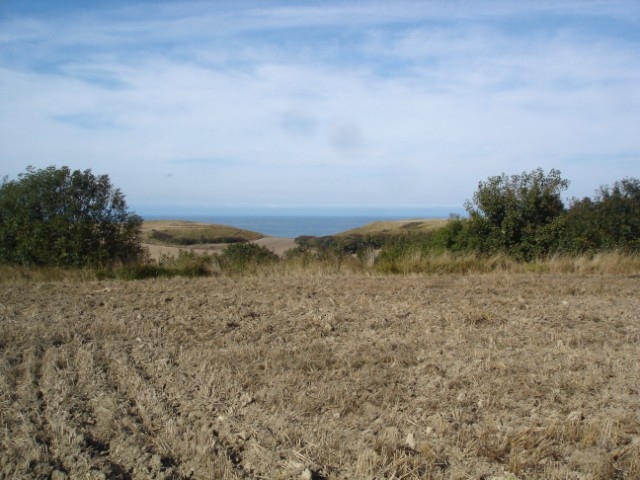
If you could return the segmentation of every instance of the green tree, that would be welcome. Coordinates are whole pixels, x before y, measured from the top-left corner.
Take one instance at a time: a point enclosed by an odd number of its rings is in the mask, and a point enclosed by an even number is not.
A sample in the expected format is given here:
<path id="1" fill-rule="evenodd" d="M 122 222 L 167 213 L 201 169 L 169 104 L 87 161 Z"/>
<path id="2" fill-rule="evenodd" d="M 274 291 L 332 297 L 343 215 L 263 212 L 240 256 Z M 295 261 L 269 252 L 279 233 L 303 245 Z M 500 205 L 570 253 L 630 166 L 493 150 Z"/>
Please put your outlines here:
<path id="1" fill-rule="evenodd" d="M 581 200 L 574 200 L 565 216 L 560 222 L 561 227 L 559 248 L 569 253 L 582 253 L 588 251 L 599 251 L 616 249 L 636 252 L 640 250 L 640 180 L 633 178 L 627 178 L 614 183 L 612 187 L 602 185 L 593 199 L 587 197 Z"/>
<path id="2" fill-rule="evenodd" d="M 531 172 L 508 176 L 504 174 L 490 178 L 485 182 L 479 182 L 478 189 L 473 196 L 473 200 L 466 202 L 465 207 L 469 214 L 469 247 L 483 253 L 493 253 L 502 251 L 522 259 L 529 259 L 547 252 L 550 247 L 548 227 L 553 221 L 564 213 L 565 208 L 560 195 L 568 186 L 569 182 L 561 177 L 560 171 L 553 169 L 547 174 L 540 168 Z"/>
<path id="3" fill-rule="evenodd" d="M 598 224 L 602 232 L 604 247 L 610 249 L 617 249 L 639 251 L 640 247 L 640 180 L 633 178 L 627 178 L 614 183 L 612 187 L 601 187 L 597 199 Z"/>
<path id="4" fill-rule="evenodd" d="M 96 176 L 89 170 L 72 172 L 68 167 L 57 168 L 52 166 L 44 169 L 29 167 L 15 180 L 4 179 L 0 188 L 0 263 L 11 264 L 72 266 L 103 265 L 118 261 L 127 262 L 139 259 L 144 251 L 140 243 L 142 218 L 128 211 L 124 196 L 119 189 L 114 189 L 107 175 Z"/>

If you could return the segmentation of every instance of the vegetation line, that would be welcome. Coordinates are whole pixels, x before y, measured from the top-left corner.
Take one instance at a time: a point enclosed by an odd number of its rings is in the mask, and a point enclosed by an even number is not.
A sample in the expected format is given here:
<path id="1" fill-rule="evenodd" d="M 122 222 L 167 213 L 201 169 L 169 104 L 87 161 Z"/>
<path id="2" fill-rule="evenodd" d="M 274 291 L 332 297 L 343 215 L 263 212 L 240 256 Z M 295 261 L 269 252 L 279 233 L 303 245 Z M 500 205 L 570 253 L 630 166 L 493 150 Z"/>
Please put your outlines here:
<path id="1" fill-rule="evenodd" d="M 0 273 L 2 279 L 110 278 L 135 279 L 155 277 L 292 273 L 306 272 L 315 274 L 360 272 L 382 274 L 524 272 L 581 273 L 632 273 L 640 271 L 640 180 L 628 178 L 600 188 L 593 198 L 573 199 L 567 207 L 561 197 L 569 184 L 556 169 L 546 173 L 541 169 L 510 176 L 504 174 L 479 182 L 477 190 L 465 205 L 469 217 L 452 216 L 449 220 L 431 223 L 414 221 L 381 230 L 363 229 L 327 237 L 298 236 L 295 247 L 279 257 L 266 248 L 249 242 L 261 238 L 261 234 L 230 227 L 182 222 L 167 222 L 143 228 L 142 219 L 128 210 L 123 194 L 111 185 L 108 176 L 54 167 L 38 170 L 30 167 L 15 180 L 4 179 L 0 191 Z M 176 255 L 151 259 L 142 245 L 142 240 L 158 244 L 187 246 L 215 243 L 224 245 L 219 253 L 198 254 L 187 248 Z"/>

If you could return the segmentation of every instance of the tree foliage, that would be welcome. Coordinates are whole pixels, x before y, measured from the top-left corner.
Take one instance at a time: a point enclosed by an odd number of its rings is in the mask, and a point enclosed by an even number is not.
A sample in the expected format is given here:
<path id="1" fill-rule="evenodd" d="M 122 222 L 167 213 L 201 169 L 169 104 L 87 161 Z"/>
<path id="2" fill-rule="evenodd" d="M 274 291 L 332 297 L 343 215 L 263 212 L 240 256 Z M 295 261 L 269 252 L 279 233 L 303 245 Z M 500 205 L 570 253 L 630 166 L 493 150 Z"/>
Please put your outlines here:
<path id="1" fill-rule="evenodd" d="M 478 189 L 473 196 L 473 200 L 467 202 L 465 206 L 469 214 L 469 247 L 483 253 L 506 252 L 523 259 L 529 259 L 537 255 L 544 254 L 548 246 L 548 227 L 566 210 L 560 194 L 568 187 L 569 182 L 563 179 L 559 171 L 554 169 L 547 173 L 540 169 L 532 171 L 510 176 L 504 175 L 491 177 L 485 182 L 479 182 Z"/>
<path id="2" fill-rule="evenodd" d="M 95 175 L 90 171 L 71 170 L 67 167 L 57 168 L 52 166 L 44 169 L 29 167 L 15 180 L 4 179 L 0 189 L 0 263 L 11 264 L 72 266 L 103 265 L 117 261 L 127 262 L 139 259 L 143 251 L 140 243 L 142 218 L 128 211 L 124 196 L 120 190 L 113 188 L 107 175 Z"/>
<path id="3" fill-rule="evenodd" d="M 610 250 L 619 250 L 633 252 L 640 252 L 640 180 L 633 178 L 626 178 L 609 186 L 601 186 L 593 199 L 588 197 L 578 200 L 574 200 L 566 215 L 558 223 L 559 237 L 558 246 L 561 251 L 572 253 L 580 253 Z"/>
<path id="4" fill-rule="evenodd" d="M 386 243 L 378 257 L 379 262 L 391 265 L 390 270 L 412 256 L 417 258 L 422 254 L 437 255 L 443 253 L 484 255 L 505 254 L 518 260 L 530 260 L 548 255 L 561 254 L 575 255 L 616 250 L 628 253 L 640 253 L 640 179 L 626 178 L 609 186 L 602 186 L 592 198 L 574 199 L 566 209 L 560 194 L 569 186 L 557 169 L 546 173 L 539 168 L 532 172 L 509 176 L 503 174 L 479 183 L 472 200 L 465 203 L 469 218 L 451 217 L 446 226 L 418 238 L 405 238 L 400 241 Z"/>

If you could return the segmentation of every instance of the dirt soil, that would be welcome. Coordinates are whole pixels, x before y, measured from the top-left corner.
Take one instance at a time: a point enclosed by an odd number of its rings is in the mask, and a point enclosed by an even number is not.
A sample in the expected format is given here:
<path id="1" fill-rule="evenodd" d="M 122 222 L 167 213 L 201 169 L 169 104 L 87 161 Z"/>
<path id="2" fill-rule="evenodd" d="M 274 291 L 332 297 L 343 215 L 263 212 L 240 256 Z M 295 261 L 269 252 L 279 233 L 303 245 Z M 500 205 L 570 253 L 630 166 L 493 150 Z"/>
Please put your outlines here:
<path id="1" fill-rule="evenodd" d="M 267 248 L 275 253 L 281 257 L 287 250 L 292 249 L 296 247 L 295 239 L 291 238 L 277 237 L 264 237 L 264 238 L 253 241 L 253 243 L 263 246 Z"/>
<path id="2" fill-rule="evenodd" d="M 171 279 L 131 282 L 45 283 L 3 284 L 0 292 L 0 478 L 53 479 L 401 479 L 639 479 L 640 473 L 640 278 L 620 276 L 497 275 L 382 277 L 362 275 Z"/>

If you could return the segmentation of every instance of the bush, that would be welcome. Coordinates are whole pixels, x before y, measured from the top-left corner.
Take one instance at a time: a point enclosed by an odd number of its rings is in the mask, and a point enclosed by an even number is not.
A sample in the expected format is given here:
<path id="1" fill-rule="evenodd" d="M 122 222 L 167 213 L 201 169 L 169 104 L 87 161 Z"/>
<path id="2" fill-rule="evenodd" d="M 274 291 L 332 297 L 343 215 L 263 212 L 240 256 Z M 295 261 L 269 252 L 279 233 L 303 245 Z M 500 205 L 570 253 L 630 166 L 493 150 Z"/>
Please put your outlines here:
<path id="1" fill-rule="evenodd" d="M 158 262 L 160 266 L 169 270 L 175 275 L 190 277 L 208 276 L 215 273 L 219 272 L 220 268 L 218 257 L 213 254 L 198 253 L 190 250 L 180 250 L 177 256 L 163 255 Z"/>
<path id="2" fill-rule="evenodd" d="M 354 234 L 346 236 L 323 236 L 319 237 L 311 236 L 302 236 L 296 237 L 295 242 L 302 251 L 311 250 L 326 251 L 330 251 L 336 254 L 349 255 L 351 254 L 362 255 L 371 250 L 382 248 L 393 237 L 387 234 L 372 234 L 368 235 Z"/>
<path id="3" fill-rule="evenodd" d="M 159 240 L 167 243 L 184 246 L 200 244 L 211 244 L 234 243 L 241 243 L 247 241 L 244 238 L 235 236 L 220 236 L 208 237 L 204 236 L 196 237 L 186 237 L 176 236 L 170 233 L 153 229 L 149 235 L 151 239 Z"/>
<path id="4" fill-rule="evenodd" d="M 183 276 L 184 277 L 194 277 L 209 276 L 217 273 L 221 270 L 217 255 L 212 255 L 202 254 L 186 250 L 180 250 L 177 256 L 163 254 L 159 260 L 154 260 L 147 258 L 135 263 L 126 264 L 115 267 L 103 268 L 96 270 L 96 277 L 99 279 L 115 278 L 123 280 L 138 280 L 151 278 Z"/>
<path id="5" fill-rule="evenodd" d="M 98 279 L 113 278 L 124 280 L 141 280 L 151 278 L 168 277 L 172 277 L 176 275 L 176 272 L 155 262 L 142 262 L 138 263 L 124 265 L 114 270 L 106 270 L 100 271 L 97 275 Z"/>
<path id="6" fill-rule="evenodd" d="M 519 175 L 491 177 L 487 182 L 480 182 L 472 201 L 466 204 L 470 219 L 452 222 L 435 235 L 441 239 L 440 244 L 448 251 L 474 253 L 487 256 L 504 253 L 515 259 L 527 261 L 551 255 L 575 255 L 608 251 L 635 253 L 640 251 L 640 180 L 629 178 L 616 182 L 611 187 L 601 186 L 594 198 L 574 199 L 569 208 L 565 209 L 559 194 L 569 185 L 556 169 L 547 174 L 540 169 Z"/>
<path id="7" fill-rule="evenodd" d="M 619 250 L 624 252 L 635 253 L 640 252 L 640 180 L 631 178 L 614 183 L 611 187 L 604 186 L 599 189 L 594 199 L 586 198 L 579 200 L 574 200 L 566 215 L 558 225 L 558 249 L 562 252 L 577 254 L 588 252 Z"/>
<path id="8" fill-rule="evenodd" d="M 255 269 L 256 266 L 278 262 L 279 258 L 277 255 L 265 247 L 257 245 L 253 243 L 236 243 L 228 246 L 223 250 L 222 257 L 222 267 L 227 268 L 234 272 L 242 272 Z"/>
<path id="9" fill-rule="evenodd" d="M 517 259 L 530 260 L 538 256 L 547 254 L 550 246 L 546 238 L 548 226 L 566 211 L 560 195 L 568 187 L 569 182 L 561 178 L 560 171 L 553 169 L 547 174 L 540 168 L 531 172 L 510 176 L 504 175 L 491 177 L 485 182 L 480 182 L 472 200 L 467 202 L 465 206 L 469 214 L 468 248 L 483 254 L 506 253 Z"/>
<path id="10" fill-rule="evenodd" d="M 123 194 L 112 186 L 107 175 L 94 176 L 90 170 L 72 172 L 68 167 L 56 168 L 52 166 L 41 170 L 30 167 L 14 181 L 5 178 L 0 188 L 0 263 L 18 265 L 80 266 L 135 262 L 142 257 L 141 234 L 142 218 L 129 212 Z"/>
<path id="11" fill-rule="evenodd" d="M 469 228 L 470 222 L 466 219 L 464 219 L 457 215 L 452 214 L 449 219 L 446 225 L 432 232 L 428 236 L 428 249 L 433 253 L 442 253 L 447 252 L 456 253 L 464 253 L 470 250 L 469 245 L 470 241 L 469 236 L 470 232 Z"/>

